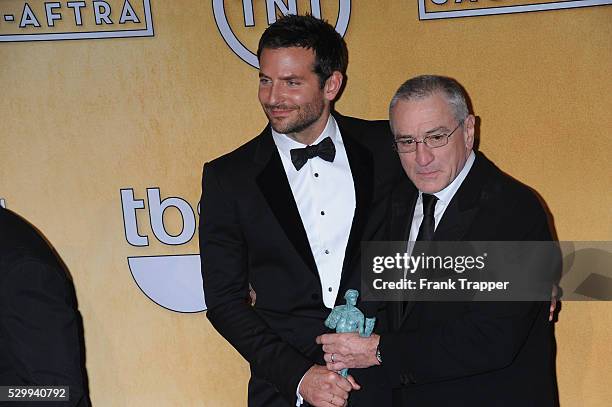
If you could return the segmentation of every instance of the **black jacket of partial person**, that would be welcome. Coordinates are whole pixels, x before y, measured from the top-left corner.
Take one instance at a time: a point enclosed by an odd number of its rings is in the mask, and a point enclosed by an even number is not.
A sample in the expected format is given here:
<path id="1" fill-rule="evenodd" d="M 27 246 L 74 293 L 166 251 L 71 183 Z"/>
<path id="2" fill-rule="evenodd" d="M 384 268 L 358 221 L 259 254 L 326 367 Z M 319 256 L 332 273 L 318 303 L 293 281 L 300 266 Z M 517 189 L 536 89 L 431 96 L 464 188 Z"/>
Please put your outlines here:
<path id="1" fill-rule="evenodd" d="M 554 363 L 553 325 L 548 320 L 548 302 L 414 302 L 404 304 L 397 302 L 388 304 L 390 330 L 394 333 L 382 334 L 380 345 L 384 368 L 394 389 L 393 406 L 471 406 L 545 407 L 557 405 L 557 396 Z M 467 176 L 447 207 L 435 232 L 434 241 L 552 241 L 546 214 L 539 201 L 531 190 L 503 173 L 481 153 L 476 153 L 476 159 Z M 407 179 L 393 191 L 389 225 L 391 240 L 407 240 L 418 191 Z"/>
<path id="2" fill-rule="evenodd" d="M 69 402 L 0 402 L 0 406 L 76 406 L 80 407 L 89 406 L 86 375 L 84 367 L 84 354 L 82 324 L 76 305 L 74 288 L 61 262 L 52 249 L 36 230 L 24 220 L 8 210 L 0 208 L 0 386 L 69 386 Z"/>

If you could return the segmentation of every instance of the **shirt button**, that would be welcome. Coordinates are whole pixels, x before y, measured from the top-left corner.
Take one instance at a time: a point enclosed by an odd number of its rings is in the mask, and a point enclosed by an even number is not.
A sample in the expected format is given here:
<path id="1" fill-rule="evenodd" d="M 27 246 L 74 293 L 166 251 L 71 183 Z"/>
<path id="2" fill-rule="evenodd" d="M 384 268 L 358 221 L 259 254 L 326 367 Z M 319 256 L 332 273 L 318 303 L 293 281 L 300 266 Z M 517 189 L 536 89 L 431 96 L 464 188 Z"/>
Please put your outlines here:
<path id="1" fill-rule="evenodd" d="M 314 177 L 319 177 L 319 174 L 318 173 L 314 173 Z"/>
<path id="2" fill-rule="evenodd" d="M 329 254 L 329 250 L 326 249 L 324 252 L 325 254 Z"/>
<path id="3" fill-rule="evenodd" d="M 326 214 L 324 213 L 326 212 L 322 211 L 320 213 L 322 216 Z"/>
<path id="4" fill-rule="evenodd" d="M 332 287 L 328 287 L 328 291 L 331 292 L 333 291 Z"/>

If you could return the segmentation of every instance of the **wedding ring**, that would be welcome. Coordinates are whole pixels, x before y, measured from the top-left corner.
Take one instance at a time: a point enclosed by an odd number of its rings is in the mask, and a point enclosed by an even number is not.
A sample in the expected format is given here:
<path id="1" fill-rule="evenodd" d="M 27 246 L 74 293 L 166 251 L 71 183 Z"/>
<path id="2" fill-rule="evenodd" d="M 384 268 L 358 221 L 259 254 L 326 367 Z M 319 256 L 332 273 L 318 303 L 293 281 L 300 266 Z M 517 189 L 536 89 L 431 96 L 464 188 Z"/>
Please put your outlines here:
<path id="1" fill-rule="evenodd" d="M 334 353 L 332 353 L 331 356 L 331 362 L 334 363 L 335 363 L 334 358 Z"/>

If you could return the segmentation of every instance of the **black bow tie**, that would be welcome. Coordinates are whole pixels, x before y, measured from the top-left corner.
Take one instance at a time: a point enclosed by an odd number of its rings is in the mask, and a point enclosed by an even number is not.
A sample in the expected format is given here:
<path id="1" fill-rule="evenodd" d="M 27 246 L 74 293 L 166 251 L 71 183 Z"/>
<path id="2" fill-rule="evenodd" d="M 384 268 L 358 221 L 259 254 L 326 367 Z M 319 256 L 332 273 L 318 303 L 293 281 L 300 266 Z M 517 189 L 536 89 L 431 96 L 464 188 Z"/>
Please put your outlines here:
<path id="1" fill-rule="evenodd" d="M 318 144 L 309 146 L 302 148 L 292 149 L 290 150 L 291 160 L 297 171 L 299 171 L 306 163 L 310 159 L 317 156 L 326 161 L 333 162 L 336 152 L 335 147 L 330 137 L 327 137 Z"/>

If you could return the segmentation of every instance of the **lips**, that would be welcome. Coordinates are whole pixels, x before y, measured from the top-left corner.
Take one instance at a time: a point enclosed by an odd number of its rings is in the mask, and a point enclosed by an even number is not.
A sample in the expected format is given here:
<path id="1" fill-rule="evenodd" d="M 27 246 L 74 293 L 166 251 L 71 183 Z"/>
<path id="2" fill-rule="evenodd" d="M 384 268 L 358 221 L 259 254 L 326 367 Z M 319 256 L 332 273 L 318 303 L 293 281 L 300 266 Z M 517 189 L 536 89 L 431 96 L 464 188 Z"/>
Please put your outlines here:
<path id="1" fill-rule="evenodd" d="M 432 170 L 428 171 L 417 171 L 417 175 L 420 177 L 428 179 L 429 178 L 434 178 L 438 175 L 439 171 L 437 170 Z"/>
<path id="2" fill-rule="evenodd" d="M 288 115 L 292 112 L 292 109 L 271 109 L 270 111 L 269 109 L 269 114 L 273 117 L 278 117 L 276 118 L 283 117 L 284 117 Z"/>
<path id="3" fill-rule="evenodd" d="M 276 118 L 280 118 L 285 117 L 295 110 L 297 109 L 295 107 L 281 106 L 266 106 L 266 109 L 270 116 Z"/>

